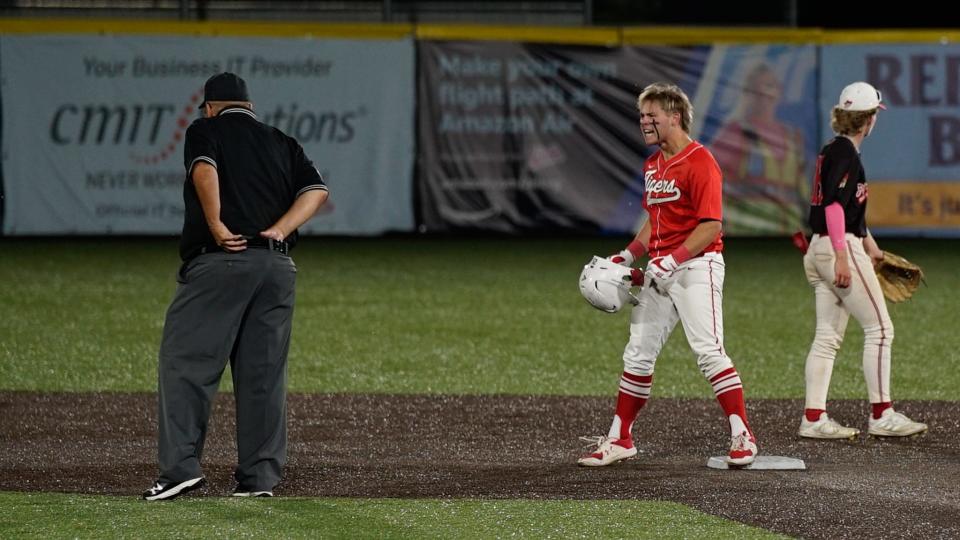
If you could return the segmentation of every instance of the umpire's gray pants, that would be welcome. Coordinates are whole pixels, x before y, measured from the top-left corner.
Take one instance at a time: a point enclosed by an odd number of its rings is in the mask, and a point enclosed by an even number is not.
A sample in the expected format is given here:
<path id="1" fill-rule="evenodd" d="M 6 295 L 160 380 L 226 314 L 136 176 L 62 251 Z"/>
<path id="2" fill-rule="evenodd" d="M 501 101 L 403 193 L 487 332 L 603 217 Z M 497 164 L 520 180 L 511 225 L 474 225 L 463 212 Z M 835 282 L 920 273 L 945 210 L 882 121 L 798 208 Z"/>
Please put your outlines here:
<path id="1" fill-rule="evenodd" d="M 210 253 L 199 256 L 182 267 L 178 277 L 178 286 L 166 316 L 159 356 L 159 427 L 158 458 L 161 482 L 178 482 L 203 475 L 200 464 L 212 401 L 229 358 L 235 392 L 238 459 L 235 476 L 240 487 L 251 490 L 272 490 L 279 481 L 286 461 L 286 364 L 293 316 L 296 267 L 290 257 L 265 249 L 249 248 L 241 253 Z"/>

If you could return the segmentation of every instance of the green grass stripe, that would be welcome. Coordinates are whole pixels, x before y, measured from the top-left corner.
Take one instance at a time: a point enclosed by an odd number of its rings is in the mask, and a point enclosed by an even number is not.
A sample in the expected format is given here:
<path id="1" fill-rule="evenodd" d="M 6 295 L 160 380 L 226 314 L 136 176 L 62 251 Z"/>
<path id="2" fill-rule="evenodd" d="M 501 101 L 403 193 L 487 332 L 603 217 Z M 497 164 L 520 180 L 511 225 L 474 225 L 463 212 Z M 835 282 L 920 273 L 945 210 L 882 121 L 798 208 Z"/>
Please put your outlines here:
<path id="1" fill-rule="evenodd" d="M 0 537 L 59 538 L 372 538 L 384 539 L 507 538 L 765 538 L 781 537 L 762 530 L 708 515 L 676 503 L 643 501 L 575 500 L 528 501 L 524 500 L 451 500 L 278 498 L 274 499 L 186 498 L 170 502 L 149 503 L 130 497 L 0 492 Z"/>
<path id="2" fill-rule="evenodd" d="M 606 255 L 621 248 L 626 239 L 480 239 L 390 238 L 376 239 L 306 238 L 294 254 L 299 269 L 297 305 L 289 365 L 289 388 L 297 392 L 612 395 L 622 366 L 621 355 L 628 335 L 628 313 L 605 314 L 590 308 L 578 294 L 577 276 L 592 254 Z M 178 265 L 175 239 L 45 240 L 6 239 L 0 249 L 0 389 L 50 391 L 155 391 L 156 358 L 165 311 L 175 287 L 173 278 Z M 800 257 L 787 239 L 762 241 L 727 239 L 724 305 L 726 347 L 742 375 L 749 397 L 796 398 L 804 396 L 804 361 L 814 333 L 813 295 L 803 275 Z M 892 387 L 895 399 L 956 399 L 960 381 L 954 335 L 955 291 L 960 290 L 960 253 L 954 240 L 881 241 L 880 245 L 920 263 L 926 271 L 928 283 L 912 301 L 889 307 L 897 331 L 893 351 Z M 658 359 L 655 397 L 712 397 L 678 326 Z M 859 399 L 865 396 L 861 355 L 863 339 L 859 326 L 852 319 L 834 369 L 830 398 Z M 228 374 L 222 388 L 230 389 Z"/>

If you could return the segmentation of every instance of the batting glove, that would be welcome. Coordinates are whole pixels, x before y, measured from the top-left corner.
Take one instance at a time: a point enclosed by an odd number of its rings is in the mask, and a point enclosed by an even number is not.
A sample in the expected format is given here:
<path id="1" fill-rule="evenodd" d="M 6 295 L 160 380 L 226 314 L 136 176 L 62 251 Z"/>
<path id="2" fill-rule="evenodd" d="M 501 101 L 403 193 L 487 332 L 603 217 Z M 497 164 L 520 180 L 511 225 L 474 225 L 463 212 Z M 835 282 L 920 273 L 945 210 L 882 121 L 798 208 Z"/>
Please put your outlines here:
<path id="1" fill-rule="evenodd" d="M 652 281 L 661 282 L 668 280 L 679 265 L 672 254 L 671 254 L 664 257 L 652 260 L 648 266 L 646 272 L 650 277 Z"/>
<path id="2" fill-rule="evenodd" d="M 638 269 L 631 269 L 631 282 L 632 286 L 642 287 L 644 283 L 644 274 Z"/>
<path id="3" fill-rule="evenodd" d="M 631 266 L 634 261 L 634 257 L 629 251 L 625 249 L 618 253 L 610 256 L 608 260 L 615 264 L 626 266 Z"/>

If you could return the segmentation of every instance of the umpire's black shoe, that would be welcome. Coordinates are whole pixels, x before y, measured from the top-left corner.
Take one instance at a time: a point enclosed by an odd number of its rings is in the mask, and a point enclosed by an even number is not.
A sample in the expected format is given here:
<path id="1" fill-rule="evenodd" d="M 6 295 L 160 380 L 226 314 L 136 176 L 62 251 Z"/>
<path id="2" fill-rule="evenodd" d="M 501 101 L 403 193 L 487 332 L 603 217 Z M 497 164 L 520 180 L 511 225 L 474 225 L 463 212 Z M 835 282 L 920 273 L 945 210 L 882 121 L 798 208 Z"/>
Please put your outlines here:
<path id="1" fill-rule="evenodd" d="M 204 477 L 198 477 L 179 482 L 174 482 L 166 483 L 158 480 L 153 486 L 142 494 L 142 499 L 149 501 L 166 500 L 171 500 L 182 494 L 195 490 L 201 487 L 206 483 Z"/>

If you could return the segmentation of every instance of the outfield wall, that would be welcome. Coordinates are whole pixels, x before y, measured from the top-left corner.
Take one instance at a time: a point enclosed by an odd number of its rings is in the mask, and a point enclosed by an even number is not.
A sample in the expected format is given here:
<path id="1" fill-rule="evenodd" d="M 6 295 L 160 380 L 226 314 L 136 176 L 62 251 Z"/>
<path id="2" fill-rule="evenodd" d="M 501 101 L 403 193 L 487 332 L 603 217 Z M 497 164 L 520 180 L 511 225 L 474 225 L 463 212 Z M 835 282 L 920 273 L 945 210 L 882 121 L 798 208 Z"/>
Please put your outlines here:
<path id="1" fill-rule="evenodd" d="M 725 173 L 725 228 L 730 235 L 786 235 L 802 227 L 816 150 L 830 136 L 827 112 L 844 84 L 861 79 L 876 83 L 889 107 L 863 150 L 871 187 L 870 224 L 879 235 L 960 236 L 960 49 L 952 32 L 833 33 L 816 30 L 589 28 L 585 29 L 419 25 L 328 25 L 114 21 L 0 20 L 4 236 L 83 234 L 177 234 L 182 221 L 182 138 L 201 98 L 203 81 L 215 72 L 231 70 L 246 78 L 260 118 L 298 138 L 331 186 L 331 204 L 303 231 L 309 234 L 375 235 L 393 231 L 449 232 L 490 231 L 513 233 L 559 231 L 627 234 L 643 221 L 641 164 L 651 150 L 638 145 L 636 95 L 644 85 L 659 80 L 676 81 L 691 96 L 697 114 L 691 133 L 712 149 Z"/>

